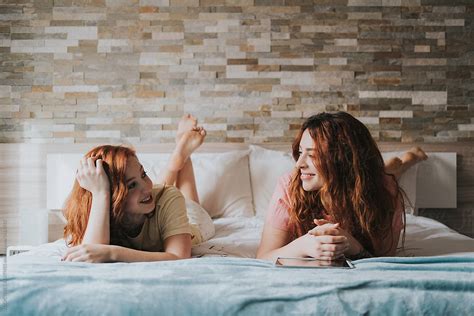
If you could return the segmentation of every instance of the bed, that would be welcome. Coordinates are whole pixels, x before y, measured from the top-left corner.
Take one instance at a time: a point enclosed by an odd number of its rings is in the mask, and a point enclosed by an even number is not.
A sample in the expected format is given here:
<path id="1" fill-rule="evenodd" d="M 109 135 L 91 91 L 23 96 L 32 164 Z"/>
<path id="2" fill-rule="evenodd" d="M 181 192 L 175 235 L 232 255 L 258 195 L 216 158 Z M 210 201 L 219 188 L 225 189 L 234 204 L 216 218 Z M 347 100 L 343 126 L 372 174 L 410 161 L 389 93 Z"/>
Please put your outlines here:
<path id="1" fill-rule="evenodd" d="M 298 315 L 383 314 L 409 314 L 474 315 L 474 240 L 451 229 L 435 220 L 415 215 L 415 210 L 408 209 L 405 245 L 399 249 L 396 257 L 366 259 L 354 261 L 355 269 L 307 269 L 275 268 L 272 262 L 254 259 L 258 245 L 266 210 L 276 177 L 291 167 L 291 159 L 287 153 L 254 146 L 216 153 L 199 153 L 194 160 L 199 195 L 203 205 L 215 221 L 216 234 L 212 239 L 193 248 L 193 258 L 174 262 L 89 264 L 60 262 L 66 247 L 64 240 L 60 238 L 60 226 L 58 222 L 36 218 L 35 223 L 46 223 L 49 236 L 44 236 L 45 229 L 23 228 L 39 245 L 24 253 L 10 257 L 3 266 L 4 302 L 2 309 L 8 315 L 36 314 L 41 315 L 76 313 L 91 315 L 167 314 L 174 315 L 219 315 L 236 314 L 255 315 L 294 314 Z M 401 182 L 408 194 L 412 207 L 440 205 L 444 208 L 457 207 L 456 153 L 431 153 L 431 161 L 407 172 Z M 50 153 L 47 158 L 47 209 L 59 209 L 66 193 L 80 153 Z M 167 158 L 166 154 L 145 152 L 139 157 L 153 178 Z M 434 196 L 425 184 L 419 185 L 420 179 L 433 183 L 433 177 L 441 177 L 446 186 Z M 398 153 L 386 152 L 385 158 Z M 46 244 L 50 238 L 58 240 Z M 433 168 L 440 171 L 433 175 Z"/>

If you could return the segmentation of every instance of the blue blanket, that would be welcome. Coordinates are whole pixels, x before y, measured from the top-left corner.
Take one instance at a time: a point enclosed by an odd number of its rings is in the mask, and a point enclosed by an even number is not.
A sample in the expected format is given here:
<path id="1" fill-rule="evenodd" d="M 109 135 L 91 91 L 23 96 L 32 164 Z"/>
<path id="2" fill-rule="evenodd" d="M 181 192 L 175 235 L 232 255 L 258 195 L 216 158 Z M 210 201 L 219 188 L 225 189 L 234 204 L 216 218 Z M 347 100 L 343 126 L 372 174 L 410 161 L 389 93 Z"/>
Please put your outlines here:
<path id="1" fill-rule="evenodd" d="M 415 258 L 377 258 L 355 261 L 356 269 L 308 269 L 276 268 L 270 263 L 263 260 L 231 258 L 201 258 L 170 262 L 94 264 L 61 262 L 44 264 L 10 263 L 3 267 L 1 315 L 69 315 L 73 314 L 92 315 L 272 315 L 285 315 L 357 315 L 362 314 L 385 315 L 474 315 L 474 256 L 460 256 L 423 257 Z"/>

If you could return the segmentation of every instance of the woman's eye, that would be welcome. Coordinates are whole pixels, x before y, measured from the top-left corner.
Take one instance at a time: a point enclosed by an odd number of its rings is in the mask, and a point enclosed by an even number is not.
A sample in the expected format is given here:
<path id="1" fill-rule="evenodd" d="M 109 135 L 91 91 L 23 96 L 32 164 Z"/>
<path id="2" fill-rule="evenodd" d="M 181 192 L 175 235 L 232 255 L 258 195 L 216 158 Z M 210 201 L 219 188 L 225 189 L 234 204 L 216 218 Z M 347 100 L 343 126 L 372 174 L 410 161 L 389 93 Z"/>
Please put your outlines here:
<path id="1" fill-rule="evenodd" d="M 142 179 L 143 178 L 147 177 L 147 172 L 144 171 L 142 175 Z"/>
<path id="2" fill-rule="evenodd" d="M 135 188 L 136 184 L 137 183 L 133 182 L 131 183 L 126 187 L 129 189 L 129 190 Z"/>

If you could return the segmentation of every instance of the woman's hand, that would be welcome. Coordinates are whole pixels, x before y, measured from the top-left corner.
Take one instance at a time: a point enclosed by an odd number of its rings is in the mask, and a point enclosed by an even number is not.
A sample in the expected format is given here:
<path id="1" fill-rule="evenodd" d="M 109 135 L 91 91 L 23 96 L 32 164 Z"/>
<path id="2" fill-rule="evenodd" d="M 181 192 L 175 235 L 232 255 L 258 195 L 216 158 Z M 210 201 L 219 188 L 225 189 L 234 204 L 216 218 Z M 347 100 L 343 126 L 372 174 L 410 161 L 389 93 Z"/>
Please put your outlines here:
<path id="1" fill-rule="evenodd" d="M 323 231 L 324 233 L 336 236 L 345 236 L 347 240 L 347 250 L 343 253 L 347 256 L 352 256 L 357 254 L 364 250 L 363 246 L 348 232 L 340 227 L 339 223 L 333 224 L 326 220 L 322 219 L 314 219 L 314 223 L 318 225 L 307 233 L 317 236 Z"/>
<path id="2" fill-rule="evenodd" d="M 80 186 L 94 195 L 102 193 L 109 194 L 109 190 L 110 186 L 109 180 L 103 168 L 102 162 L 103 163 L 102 159 L 92 158 L 85 158 L 85 157 L 81 159 L 80 164 L 77 171 L 76 178 Z"/>
<path id="3" fill-rule="evenodd" d="M 315 258 L 321 260 L 325 260 L 329 261 L 334 260 L 342 256 L 347 250 L 348 246 L 348 242 L 346 237 L 341 235 L 331 235 L 326 233 L 334 228 L 327 226 L 325 230 L 321 229 L 316 234 L 311 234 L 309 233 L 299 238 L 298 239 L 298 244 L 303 256 L 307 256 Z"/>
<path id="4" fill-rule="evenodd" d="M 113 247 L 115 246 L 100 244 L 80 244 L 82 245 L 75 246 L 68 249 L 65 255 L 62 259 L 63 261 L 80 262 L 98 263 L 107 262 L 113 261 Z"/>

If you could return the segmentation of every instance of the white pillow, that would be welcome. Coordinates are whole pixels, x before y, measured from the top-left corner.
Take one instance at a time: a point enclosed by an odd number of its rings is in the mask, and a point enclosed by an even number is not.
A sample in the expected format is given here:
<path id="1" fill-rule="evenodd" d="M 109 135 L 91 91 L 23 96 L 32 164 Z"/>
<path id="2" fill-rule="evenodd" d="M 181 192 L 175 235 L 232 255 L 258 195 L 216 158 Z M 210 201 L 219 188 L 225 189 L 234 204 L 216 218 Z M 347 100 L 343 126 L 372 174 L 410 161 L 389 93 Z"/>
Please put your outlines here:
<path id="1" fill-rule="evenodd" d="M 192 155 L 192 159 L 194 172 L 198 194 L 202 207 L 207 210 L 209 214 L 212 218 L 225 217 L 250 217 L 254 215 L 250 185 L 249 165 L 248 158 L 249 150 L 240 150 L 220 153 L 196 153 Z M 161 169 L 165 167 L 171 154 L 137 154 L 140 161 L 154 183 L 157 183 L 157 177 Z"/>
<path id="2" fill-rule="evenodd" d="M 417 189 L 417 182 L 418 164 L 416 164 L 403 173 L 398 181 L 399 186 L 403 189 L 406 194 L 405 201 L 405 209 L 406 213 L 411 214 L 415 213 Z M 396 157 L 400 157 L 406 152 L 402 151 L 397 152 L 388 152 L 382 153 L 383 158 L 386 163 L 390 158 Z"/>
<path id="3" fill-rule="evenodd" d="M 252 188 L 252 192 L 256 215 L 261 218 L 265 217 L 268 207 L 279 177 L 292 170 L 295 165 L 295 163 L 290 153 L 266 149 L 260 146 L 250 145 L 250 158 L 249 162 L 250 166 L 250 177 Z"/>
<path id="4" fill-rule="evenodd" d="M 250 217 L 254 215 L 250 185 L 249 165 L 248 158 L 249 150 L 218 153 L 194 153 L 192 157 L 197 189 L 201 204 L 208 212 L 211 217 Z M 61 208 L 72 188 L 75 172 L 82 154 L 49 154 L 48 159 L 47 184 L 48 191 L 47 208 Z M 136 154 L 153 182 L 157 184 L 157 177 L 160 169 L 165 167 L 170 154 Z"/>

